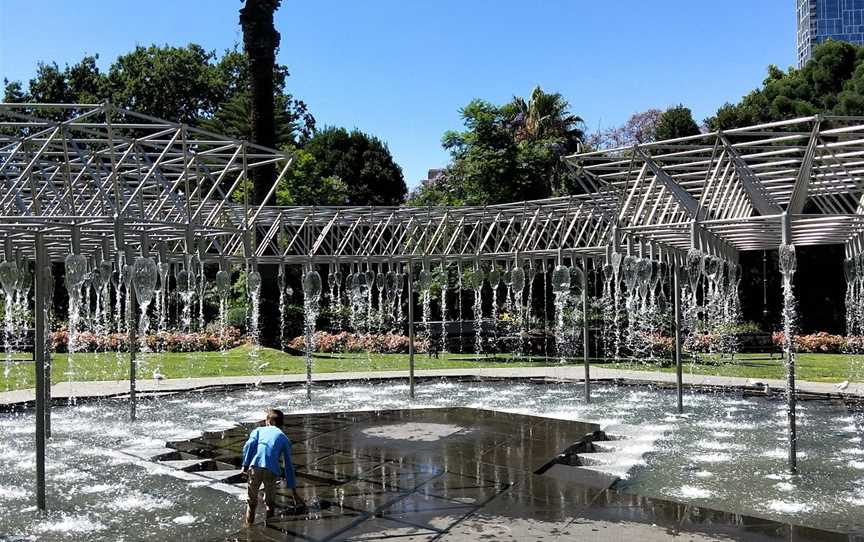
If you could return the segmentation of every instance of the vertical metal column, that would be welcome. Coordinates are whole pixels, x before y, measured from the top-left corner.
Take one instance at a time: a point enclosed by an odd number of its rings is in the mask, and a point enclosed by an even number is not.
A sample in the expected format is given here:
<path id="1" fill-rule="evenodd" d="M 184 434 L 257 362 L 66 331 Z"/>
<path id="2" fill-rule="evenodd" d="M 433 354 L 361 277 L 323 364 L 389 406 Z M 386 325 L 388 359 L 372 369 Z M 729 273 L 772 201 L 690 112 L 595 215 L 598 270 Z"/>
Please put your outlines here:
<path id="1" fill-rule="evenodd" d="M 44 370 L 42 371 L 44 379 L 44 401 L 45 411 L 44 418 L 46 439 L 51 437 L 52 377 L 51 371 L 53 362 L 51 357 L 51 353 L 48 340 L 43 340 Z M 43 265 L 40 269 L 37 260 L 37 274 L 41 271 L 45 295 L 41 297 L 45 303 L 45 321 L 43 327 L 46 339 L 49 332 L 50 320 L 48 316 L 53 298 L 53 289 L 49 289 L 50 285 L 54 285 L 51 279 L 51 264 L 43 239 L 42 246 L 42 259 Z M 38 299 L 37 295 L 34 299 Z"/>
<path id="2" fill-rule="evenodd" d="M 46 264 L 44 245 L 44 238 L 42 233 L 35 233 L 35 251 L 36 261 L 34 299 L 34 348 L 36 392 L 36 485 L 37 508 L 44 513 L 46 509 L 46 489 L 45 466 L 46 433 L 45 356 L 45 305 L 46 289 L 44 268 Z"/>
<path id="3" fill-rule="evenodd" d="M 674 314 L 674 327 L 675 339 L 674 352 L 676 372 L 677 408 L 679 413 L 683 413 L 683 380 L 682 357 L 681 318 L 681 310 L 680 306 L 681 302 L 681 295 L 679 281 L 679 264 L 673 260 L 672 262 L 673 276 L 673 292 Z"/>
<path id="4" fill-rule="evenodd" d="M 415 380 L 414 376 L 415 366 L 415 344 L 414 321 L 413 288 L 413 265 L 409 259 L 407 273 L 408 324 L 409 346 L 409 396 L 412 400 L 415 396 Z"/>
<path id="5" fill-rule="evenodd" d="M 588 259 L 582 256 L 582 301 L 583 323 L 583 352 L 584 374 L 584 386 L 585 402 L 590 404 L 590 390 L 591 386 L 590 377 L 589 348 L 589 323 L 588 300 L 588 278 Z"/>
<path id="6" fill-rule="evenodd" d="M 136 360 L 137 346 L 136 298 L 134 284 L 127 290 L 127 301 L 126 305 L 127 311 L 129 355 L 130 363 L 130 374 L 129 379 L 130 389 L 129 393 L 130 407 L 130 421 L 136 421 L 137 393 L 137 364 Z M 133 247 L 127 245 L 125 248 L 127 265 L 133 266 L 135 256 Z"/>

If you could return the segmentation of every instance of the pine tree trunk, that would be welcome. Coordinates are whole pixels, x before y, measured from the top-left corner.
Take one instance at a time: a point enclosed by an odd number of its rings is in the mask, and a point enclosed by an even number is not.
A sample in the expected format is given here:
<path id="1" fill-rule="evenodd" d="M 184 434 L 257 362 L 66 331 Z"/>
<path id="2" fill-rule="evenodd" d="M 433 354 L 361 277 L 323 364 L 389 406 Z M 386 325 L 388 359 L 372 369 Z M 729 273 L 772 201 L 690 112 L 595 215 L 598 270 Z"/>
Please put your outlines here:
<path id="1" fill-rule="evenodd" d="M 243 33 L 244 49 L 248 59 L 251 106 L 251 125 L 253 143 L 272 148 L 276 146 L 274 82 L 275 57 L 280 41 L 280 34 L 276 30 L 274 24 L 274 13 L 278 9 L 281 0 L 246 0 L 246 4 L 240 11 L 240 22 Z M 263 202 L 275 179 L 276 173 L 273 164 L 252 169 L 251 175 L 254 185 L 254 201 L 257 205 Z"/>

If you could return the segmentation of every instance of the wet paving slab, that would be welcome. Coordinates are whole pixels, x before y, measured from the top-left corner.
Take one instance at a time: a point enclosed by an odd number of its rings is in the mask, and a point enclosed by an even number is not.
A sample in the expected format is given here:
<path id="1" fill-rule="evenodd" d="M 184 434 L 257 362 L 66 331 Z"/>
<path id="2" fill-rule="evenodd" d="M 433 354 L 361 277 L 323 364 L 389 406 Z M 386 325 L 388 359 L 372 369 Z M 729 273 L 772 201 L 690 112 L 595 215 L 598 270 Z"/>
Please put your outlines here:
<path id="1" fill-rule="evenodd" d="M 598 487 L 556 477 L 554 473 L 536 474 L 575 442 L 600 429 L 594 424 L 469 408 L 446 408 L 286 416 L 284 430 L 291 440 L 299 492 L 308 506 L 296 509 L 289 489 L 278 489 L 275 518 L 264 521 L 262 502 L 257 523 L 218 540 L 241 541 L 312 541 L 386 540 L 394 542 L 484 540 L 541 541 L 596 540 L 687 540 L 826 541 L 863 542 L 863 537 L 798 526 L 618 491 L 613 478 Z M 243 443 L 256 424 L 251 423 L 166 445 L 172 452 L 153 458 L 174 468 L 222 481 L 225 488 L 239 495 L 245 492 L 245 480 L 239 471 Z M 243 507 L 238 505 L 238 524 Z"/>

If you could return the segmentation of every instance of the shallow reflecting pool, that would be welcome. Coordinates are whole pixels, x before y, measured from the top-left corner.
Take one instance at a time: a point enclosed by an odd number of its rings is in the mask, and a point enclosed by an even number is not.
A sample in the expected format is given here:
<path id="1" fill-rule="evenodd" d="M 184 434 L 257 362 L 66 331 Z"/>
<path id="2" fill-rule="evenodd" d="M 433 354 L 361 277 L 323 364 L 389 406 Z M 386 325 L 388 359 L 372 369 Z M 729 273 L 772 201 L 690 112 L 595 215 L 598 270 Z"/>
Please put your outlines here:
<path id="1" fill-rule="evenodd" d="M 37 520 L 33 492 L 35 461 L 32 413 L 0 415 L 0 534 L 0 540 L 128 540 L 151 539 L 178 540 L 217 537 L 238 530 L 243 501 L 206 484 L 176 478 L 171 470 L 122 452 L 128 447 L 153 447 L 262 418 L 264 409 L 275 405 L 287 413 L 464 406 L 595 422 L 615 433 L 623 425 L 640 425 L 639 432 L 646 437 L 626 454 L 633 466 L 623 484 L 627 491 L 793 523 L 864 534 L 864 420 L 837 402 L 805 401 L 799 402 L 800 474 L 791 478 L 785 470 L 785 413 L 783 401 L 730 393 L 690 393 L 685 396 L 686 415 L 674 414 L 674 391 L 643 386 L 595 385 L 591 405 L 582 403 L 582 385 L 510 381 L 489 383 L 438 381 L 418 384 L 416 400 L 408 402 L 408 385 L 390 383 L 354 384 L 316 388 L 312 403 L 306 402 L 305 389 L 256 389 L 225 392 L 196 392 L 143 400 L 139 407 L 139 422 L 127 423 L 127 404 L 119 399 L 54 408 L 53 435 L 48 448 L 49 517 Z"/>

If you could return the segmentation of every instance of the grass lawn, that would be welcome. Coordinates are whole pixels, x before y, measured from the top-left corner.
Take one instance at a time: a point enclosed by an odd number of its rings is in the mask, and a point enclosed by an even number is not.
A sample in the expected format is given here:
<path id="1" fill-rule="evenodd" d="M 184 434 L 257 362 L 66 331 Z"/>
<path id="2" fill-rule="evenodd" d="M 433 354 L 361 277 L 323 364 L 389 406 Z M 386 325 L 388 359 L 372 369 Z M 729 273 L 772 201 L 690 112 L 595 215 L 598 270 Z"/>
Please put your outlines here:
<path id="1" fill-rule="evenodd" d="M 250 348 L 243 346 L 228 351 L 224 354 L 213 352 L 148 354 L 139 365 L 139 378 L 151 378 L 156 370 L 167 378 L 178 378 L 212 376 L 230 376 L 256 374 L 297 374 L 305 372 L 305 358 L 266 348 L 260 349 L 258 358 L 253 362 L 249 355 Z M 832 354 L 798 354 L 797 375 L 800 380 L 829 382 L 864 381 L 864 358 Z M 699 363 L 685 361 L 684 373 L 757 378 L 784 378 L 783 362 L 777 355 L 772 361 L 765 355 L 738 355 L 733 363 L 703 358 Z M 314 358 L 314 373 L 356 371 L 408 370 L 408 358 L 407 354 L 317 354 Z M 490 356 L 479 361 L 472 360 L 470 354 L 442 354 L 438 359 L 419 354 L 414 358 L 417 370 L 431 369 L 560 366 L 558 358 L 513 358 L 508 355 Z M 72 374 L 75 380 L 115 380 L 128 379 L 129 368 L 128 355 L 108 353 L 98 355 L 81 353 L 73 355 Z M 33 363 L 16 363 L 11 366 L 8 379 L 0 378 L 0 391 L 34 387 Z M 594 361 L 592 365 L 598 367 L 674 372 L 674 367 L 661 367 L 652 363 L 613 363 Z M 69 380 L 69 367 L 67 354 L 56 354 L 53 358 L 52 377 L 54 383 Z M 575 359 L 571 363 L 581 364 L 581 360 Z"/>
<path id="2" fill-rule="evenodd" d="M 781 357 L 776 354 L 769 360 L 767 354 L 742 354 L 736 356 L 735 361 L 722 361 L 703 356 L 697 364 L 687 359 L 683 364 L 684 374 L 693 374 L 757 378 L 785 379 L 785 370 Z M 857 382 L 864 381 L 864 356 L 850 356 L 839 354 L 825 354 L 799 353 L 796 357 L 796 375 L 799 380 L 819 382 L 841 382 L 847 380 Z M 675 372 L 675 367 L 659 367 L 655 364 L 629 363 L 597 363 L 592 365 L 601 367 L 670 372 Z"/>
<path id="3" fill-rule="evenodd" d="M 306 373 L 305 357 L 292 355 L 271 348 L 261 348 L 257 359 L 253 363 L 248 346 L 240 346 L 224 353 L 212 352 L 146 354 L 138 366 L 138 378 L 152 378 L 155 370 L 167 378 L 250 375 L 297 374 Z M 316 354 L 313 359 L 315 373 L 366 371 L 408 370 L 408 354 Z M 72 358 L 72 372 L 75 380 L 120 380 L 129 378 L 129 354 L 105 353 L 101 354 L 77 353 Z M 490 356 L 479 362 L 471 360 L 472 354 L 440 354 L 439 358 L 428 357 L 424 354 L 416 354 L 414 367 L 419 370 L 432 369 L 492 367 L 526 367 L 558 364 L 557 360 L 519 358 L 515 360 L 510 356 Z M 34 387 L 33 363 L 13 363 L 7 383 L 0 374 L 0 391 Z M 54 354 L 52 369 L 52 381 L 56 383 L 70 379 L 68 354 Z"/>

